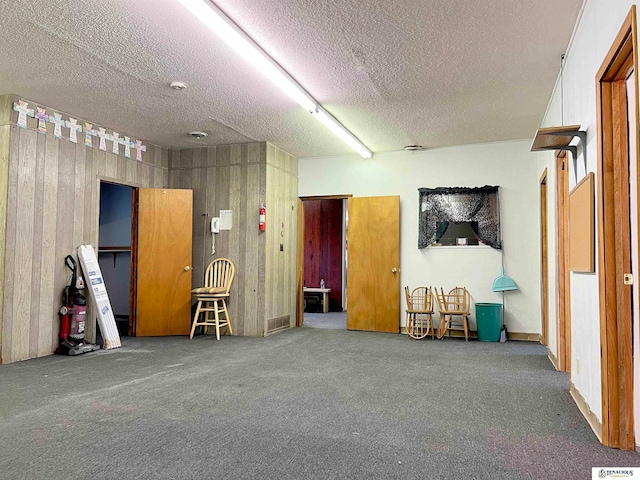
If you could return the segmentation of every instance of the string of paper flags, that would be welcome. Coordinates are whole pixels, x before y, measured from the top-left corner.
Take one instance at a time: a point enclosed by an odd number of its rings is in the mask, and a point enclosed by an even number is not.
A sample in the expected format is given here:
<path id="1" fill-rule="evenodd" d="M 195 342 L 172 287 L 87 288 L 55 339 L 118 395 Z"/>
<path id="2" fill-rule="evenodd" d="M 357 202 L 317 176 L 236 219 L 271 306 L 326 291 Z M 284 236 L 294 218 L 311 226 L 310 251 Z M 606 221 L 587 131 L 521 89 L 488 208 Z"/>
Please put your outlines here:
<path id="1" fill-rule="evenodd" d="M 99 150 L 107 151 L 106 141 L 112 141 L 112 154 L 120 155 L 120 146 L 124 146 L 124 154 L 125 158 L 131 158 L 131 148 L 136 149 L 136 160 L 142 161 L 142 152 L 146 152 L 146 146 L 140 140 L 132 141 L 130 137 L 126 136 L 121 137 L 118 132 L 107 133 L 105 128 L 99 127 L 96 130 L 91 123 L 84 122 L 84 125 L 78 124 L 78 120 L 70 117 L 65 121 L 60 113 L 47 114 L 46 109 L 42 107 L 30 108 L 28 102 L 23 100 L 19 100 L 13 104 L 13 110 L 18 112 L 17 126 L 21 128 L 27 128 L 27 117 L 31 117 L 37 119 L 38 125 L 37 132 L 43 134 L 47 134 L 47 123 L 54 123 L 54 137 L 58 139 L 62 139 L 62 128 L 69 128 L 69 140 L 73 143 L 78 143 L 78 133 L 85 133 L 84 146 L 93 147 L 92 139 L 97 136 L 99 139 Z"/>

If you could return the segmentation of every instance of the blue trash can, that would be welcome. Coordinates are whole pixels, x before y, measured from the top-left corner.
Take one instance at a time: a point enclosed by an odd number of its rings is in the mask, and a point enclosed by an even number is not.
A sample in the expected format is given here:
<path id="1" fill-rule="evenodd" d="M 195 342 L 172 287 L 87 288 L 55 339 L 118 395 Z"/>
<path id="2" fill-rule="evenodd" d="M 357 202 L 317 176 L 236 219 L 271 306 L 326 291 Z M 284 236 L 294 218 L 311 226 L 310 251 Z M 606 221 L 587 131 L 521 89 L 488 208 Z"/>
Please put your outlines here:
<path id="1" fill-rule="evenodd" d="M 476 319 L 478 340 L 489 342 L 499 342 L 502 326 L 502 304 L 492 303 L 476 303 Z"/>

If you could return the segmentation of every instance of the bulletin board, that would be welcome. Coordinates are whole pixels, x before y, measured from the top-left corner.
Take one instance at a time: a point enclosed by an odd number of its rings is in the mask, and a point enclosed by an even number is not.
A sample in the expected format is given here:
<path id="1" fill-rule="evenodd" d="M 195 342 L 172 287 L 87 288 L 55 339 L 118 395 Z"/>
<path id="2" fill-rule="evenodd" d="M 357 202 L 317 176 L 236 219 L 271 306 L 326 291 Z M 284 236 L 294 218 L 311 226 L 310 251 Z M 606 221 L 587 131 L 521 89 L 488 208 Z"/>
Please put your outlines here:
<path id="1" fill-rule="evenodd" d="M 569 195 L 569 271 L 586 273 L 595 271 L 595 245 L 594 198 L 594 175 L 591 171 L 572 189 Z"/>

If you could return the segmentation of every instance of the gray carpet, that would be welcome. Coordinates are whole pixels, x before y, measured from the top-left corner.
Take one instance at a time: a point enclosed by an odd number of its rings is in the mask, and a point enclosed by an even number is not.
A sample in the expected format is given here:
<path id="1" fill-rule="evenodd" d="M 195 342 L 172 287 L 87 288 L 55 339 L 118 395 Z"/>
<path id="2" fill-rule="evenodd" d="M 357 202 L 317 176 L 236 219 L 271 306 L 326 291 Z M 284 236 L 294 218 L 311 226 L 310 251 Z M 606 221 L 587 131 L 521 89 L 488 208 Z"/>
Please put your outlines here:
<path id="1" fill-rule="evenodd" d="M 313 313 L 304 313 L 303 320 L 303 324 L 308 327 L 315 328 L 346 329 L 346 323 L 347 325 L 346 317 L 347 313 L 345 311 L 341 312 Z"/>
<path id="2" fill-rule="evenodd" d="M 222 337 L 170 338 L 125 339 L 124 348 L 77 357 L 48 357 L 0 367 L 0 479 L 335 479 L 591 479 L 591 466 L 640 466 L 640 454 L 609 449 L 600 445 L 568 393 L 568 375 L 554 371 L 541 345 L 526 343 L 485 343 L 455 339 L 415 341 L 403 335 L 366 333 L 303 327 L 265 338 Z"/>

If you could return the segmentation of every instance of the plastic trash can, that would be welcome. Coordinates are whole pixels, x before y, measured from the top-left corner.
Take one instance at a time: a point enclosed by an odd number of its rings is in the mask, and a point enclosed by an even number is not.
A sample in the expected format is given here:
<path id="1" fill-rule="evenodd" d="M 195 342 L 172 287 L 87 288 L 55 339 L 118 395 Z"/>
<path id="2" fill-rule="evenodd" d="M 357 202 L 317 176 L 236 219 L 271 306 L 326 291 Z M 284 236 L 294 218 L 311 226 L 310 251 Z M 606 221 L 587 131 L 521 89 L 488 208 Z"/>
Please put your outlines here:
<path id="1" fill-rule="evenodd" d="M 476 314 L 477 332 L 478 340 L 489 342 L 499 342 L 502 325 L 502 304 L 494 303 L 476 303 Z"/>

